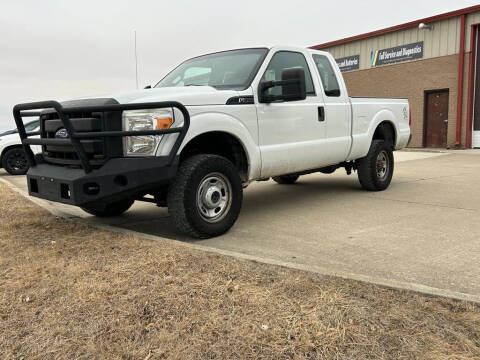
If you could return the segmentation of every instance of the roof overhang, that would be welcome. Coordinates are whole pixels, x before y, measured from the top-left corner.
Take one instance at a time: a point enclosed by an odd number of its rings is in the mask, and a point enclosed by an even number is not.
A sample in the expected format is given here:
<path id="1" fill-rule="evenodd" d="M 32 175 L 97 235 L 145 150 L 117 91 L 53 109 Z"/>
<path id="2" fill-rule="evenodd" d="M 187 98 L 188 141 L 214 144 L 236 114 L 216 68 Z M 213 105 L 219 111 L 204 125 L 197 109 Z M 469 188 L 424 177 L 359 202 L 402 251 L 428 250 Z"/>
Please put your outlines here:
<path id="1" fill-rule="evenodd" d="M 367 33 L 321 44 L 309 47 L 313 49 L 320 50 L 335 46 L 344 44 L 377 36 L 415 27 L 422 23 L 429 23 L 447 19 L 475 12 L 480 11 L 480 5 L 473 6 L 454 11 L 449 12 L 421 19 L 387 28 Z"/>

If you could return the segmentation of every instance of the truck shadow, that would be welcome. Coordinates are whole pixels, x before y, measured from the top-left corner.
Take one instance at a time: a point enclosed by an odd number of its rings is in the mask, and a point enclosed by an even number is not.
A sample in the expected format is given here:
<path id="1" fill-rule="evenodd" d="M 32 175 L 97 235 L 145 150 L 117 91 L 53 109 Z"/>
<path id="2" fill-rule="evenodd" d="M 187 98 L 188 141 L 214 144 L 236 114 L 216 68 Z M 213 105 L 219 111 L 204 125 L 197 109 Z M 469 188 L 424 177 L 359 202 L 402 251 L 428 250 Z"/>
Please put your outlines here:
<path id="1" fill-rule="evenodd" d="M 299 180 L 296 184 L 290 185 L 281 185 L 271 182 L 259 189 L 254 189 L 250 193 L 248 188 L 245 193 L 243 213 L 255 216 L 261 216 L 265 212 L 282 212 L 290 206 L 295 208 L 299 206 L 317 204 L 321 203 L 324 206 L 328 206 L 328 201 L 338 201 L 340 198 L 348 196 L 353 192 L 358 192 L 361 188 L 357 180 L 353 181 L 348 178 L 318 178 Z"/>
<path id="2" fill-rule="evenodd" d="M 228 238 L 231 232 L 240 233 L 247 228 L 256 227 L 266 223 L 279 222 L 279 226 L 282 226 L 281 219 L 287 212 L 289 217 L 315 216 L 312 212 L 328 210 L 332 203 L 348 202 L 353 193 L 363 192 L 355 176 L 349 177 L 316 176 L 310 178 L 306 177 L 301 179 L 295 185 L 280 185 L 271 181 L 263 183 L 254 183 L 244 191 L 244 201 L 239 218 L 233 229 L 222 237 Z M 119 227 L 157 236 L 188 242 L 201 242 L 202 240 L 193 239 L 184 235 L 177 231 L 171 222 L 166 209 L 155 209 L 149 206 L 135 207 L 128 213 L 121 217 L 122 221 L 114 225 Z"/>
<path id="3" fill-rule="evenodd" d="M 322 175 L 316 174 L 301 177 L 295 185 L 279 185 L 272 181 L 252 183 L 244 192 L 244 199 L 241 213 L 236 223 L 232 229 L 220 238 L 231 241 L 238 237 L 244 237 L 264 231 L 268 227 L 273 226 L 280 231 L 287 226 L 285 219 L 315 219 L 323 212 L 331 212 L 333 207 L 343 203 L 348 205 L 354 196 L 365 193 L 361 188 L 355 175 L 349 177 L 339 172 L 332 175 Z M 173 225 L 166 208 L 158 208 L 151 204 L 137 202 L 133 208 L 122 216 L 113 218 L 97 218 L 89 216 L 78 208 L 61 205 L 66 213 L 76 216 L 85 217 L 86 222 L 113 226 L 151 235 L 192 243 L 200 243 L 205 240 L 193 239 L 179 232 Z M 0 177 L 19 188 L 23 187 L 24 176 L 11 176 L 2 170 L 0 173 Z"/>

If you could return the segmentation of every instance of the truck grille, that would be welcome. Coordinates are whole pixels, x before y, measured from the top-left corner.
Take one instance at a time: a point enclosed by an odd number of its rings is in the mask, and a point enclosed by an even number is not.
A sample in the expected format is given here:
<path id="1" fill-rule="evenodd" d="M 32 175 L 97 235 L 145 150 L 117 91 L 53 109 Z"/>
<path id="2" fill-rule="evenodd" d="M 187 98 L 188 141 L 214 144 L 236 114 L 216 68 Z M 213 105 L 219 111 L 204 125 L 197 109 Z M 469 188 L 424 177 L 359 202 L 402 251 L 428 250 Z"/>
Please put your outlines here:
<path id="1" fill-rule="evenodd" d="M 67 114 L 71 121 L 73 127 L 76 132 L 97 132 L 115 130 L 122 130 L 121 119 L 121 113 L 117 112 L 95 112 L 91 113 L 77 113 Z M 90 163 L 93 168 L 100 168 L 109 158 L 122 156 L 122 138 L 95 138 L 80 141 L 84 149 Z M 52 164 L 74 167 L 80 167 L 81 163 L 72 145 L 42 145 L 42 154 L 45 161 Z M 56 112 L 45 112 L 40 116 L 41 124 L 41 137 L 48 139 L 65 138 L 66 132 L 63 125 Z"/>

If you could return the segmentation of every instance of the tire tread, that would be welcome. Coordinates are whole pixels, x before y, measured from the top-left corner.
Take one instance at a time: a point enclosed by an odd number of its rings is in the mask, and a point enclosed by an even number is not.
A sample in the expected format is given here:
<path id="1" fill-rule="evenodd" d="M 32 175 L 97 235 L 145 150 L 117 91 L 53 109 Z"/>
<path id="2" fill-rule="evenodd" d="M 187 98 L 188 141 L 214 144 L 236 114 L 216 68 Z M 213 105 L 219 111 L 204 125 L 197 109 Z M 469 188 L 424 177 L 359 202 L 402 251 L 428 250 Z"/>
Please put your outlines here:
<path id="1" fill-rule="evenodd" d="M 193 156 L 187 159 L 179 166 L 177 174 L 174 181 L 170 187 L 167 196 L 168 211 L 173 220 L 174 223 L 178 230 L 190 236 L 198 238 L 202 234 L 196 230 L 190 223 L 187 218 L 186 205 L 184 201 L 184 195 L 187 188 L 187 184 L 190 174 L 192 174 L 197 167 L 210 157 L 209 155 L 199 155 Z"/>
<path id="2" fill-rule="evenodd" d="M 365 190 L 372 191 L 381 191 L 386 189 L 389 185 L 393 174 L 394 166 L 393 154 L 390 146 L 383 140 L 373 140 L 368 153 L 364 158 L 357 160 L 357 164 L 358 178 L 361 185 Z M 390 173 L 386 182 L 379 182 L 376 177 L 376 162 L 377 154 L 382 150 L 386 150 L 390 159 Z"/>
<path id="3" fill-rule="evenodd" d="M 206 238 L 212 236 L 217 236 L 226 231 L 231 227 L 236 220 L 240 211 L 242 194 L 241 182 L 238 171 L 228 159 L 217 155 L 207 154 L 198 154 L 184 160 L 180 165 L 175 178 L 168 189 L 167 200 L 168 210 L 175 226 L 178 230 L 192 237 L 199 238 Z M 237 210 L 233 203 L 231 209 L 234 213 L 232 217 L 228 216 L 221 221 L 226 221 L 226 230 L 215 230 L 209 229 L 207 225 L 203 226 L 195 225 L 191 215 L 192 211 L 188 204 L 188 200 L 192 196 L 196 196 L 196 189 L 189 185 L 195 173 L 211 166 L 213 161 L 217 161 L 219 166 L 225 166 L 233 173 L 237 174 L 240 196 L 240 203 Z M 235 192 L 235 184 L 232 183 L 232 192 Z M 216 226 L 222 226 L 216 223 Z"/>

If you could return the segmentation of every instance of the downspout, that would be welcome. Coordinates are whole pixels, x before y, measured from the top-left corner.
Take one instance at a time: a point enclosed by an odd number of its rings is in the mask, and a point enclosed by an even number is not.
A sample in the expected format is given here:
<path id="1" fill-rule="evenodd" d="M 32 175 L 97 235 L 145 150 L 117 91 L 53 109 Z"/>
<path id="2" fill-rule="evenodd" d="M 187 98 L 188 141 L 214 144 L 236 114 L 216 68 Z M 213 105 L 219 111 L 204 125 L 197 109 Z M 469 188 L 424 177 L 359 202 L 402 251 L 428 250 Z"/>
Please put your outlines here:
<path id="1" fill-rule="evenodd" d="M 461 135 L 462 121 L 463 99 L 464 73 L 465 42 L 466 22 L 466 14 L 461 15 L 460 38 L 460 46 L 458 74 L 457 97 L 457 103 L 456 126 L 456 145 L 457 147 L 461 145 Z"/>
<path id="2" fill-rule="evenodd" d="M 476 44 L 477 24 L 471 25 L 470 45 L 469 68 L 468 91 L 467 111 L 466 136 L 466 148 L 472 148 L 472 134 L 473 114 L 474 94 L 475 72 Z"/>

